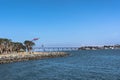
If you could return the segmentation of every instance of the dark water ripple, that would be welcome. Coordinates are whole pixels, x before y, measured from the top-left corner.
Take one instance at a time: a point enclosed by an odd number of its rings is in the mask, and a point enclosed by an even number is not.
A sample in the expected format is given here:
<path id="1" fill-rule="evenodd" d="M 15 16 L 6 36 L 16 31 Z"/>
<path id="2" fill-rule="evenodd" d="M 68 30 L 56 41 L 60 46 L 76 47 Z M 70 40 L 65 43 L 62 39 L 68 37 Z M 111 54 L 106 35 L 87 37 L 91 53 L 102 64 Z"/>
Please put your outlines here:
<path id="1" fill-rule="evenodd" d="M 24 62 L 20 62 L 9 64 L 4 64 L 0 65 L 0 80 L 120 80 L 120 50 L 99 50 L 97 51 L 85 51 L 69 52 L 70 54 L 70 56 L 61 58 L 55 58 L 49 59 L 37 60 Z"/>

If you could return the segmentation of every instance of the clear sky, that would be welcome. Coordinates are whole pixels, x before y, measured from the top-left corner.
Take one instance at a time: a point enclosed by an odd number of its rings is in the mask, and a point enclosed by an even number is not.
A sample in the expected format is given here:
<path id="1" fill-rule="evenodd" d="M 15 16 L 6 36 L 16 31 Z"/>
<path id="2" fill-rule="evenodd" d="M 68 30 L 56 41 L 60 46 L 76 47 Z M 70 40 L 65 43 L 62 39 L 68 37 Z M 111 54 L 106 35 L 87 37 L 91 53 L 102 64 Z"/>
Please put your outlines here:
<path id="1" fill-rule="evenodd" d="M 120 44 L 120 0 L 0 0 L 0 37 L 3 38 L 9 38 L 13 40 L 14 41 L 19 41 L 23 42 L 25 40 L 30 40 L 36 37 L 40 37 L 40 40 L 36 42 L 37 46 L 41 46 L 39 45 L 43 44 L 46 46 L 74 46 L 93 45 L 114 44 Z"/>

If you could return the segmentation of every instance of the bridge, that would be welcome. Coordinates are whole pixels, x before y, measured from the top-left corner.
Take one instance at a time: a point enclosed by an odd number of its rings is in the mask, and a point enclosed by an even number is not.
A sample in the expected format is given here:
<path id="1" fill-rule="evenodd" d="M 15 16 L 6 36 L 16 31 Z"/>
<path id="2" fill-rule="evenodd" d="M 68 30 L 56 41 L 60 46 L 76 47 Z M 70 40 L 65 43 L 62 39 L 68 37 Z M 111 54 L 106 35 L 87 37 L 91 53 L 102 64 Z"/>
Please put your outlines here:
<path id="1" fill-rule="evenodd" d="M 42 52 L 49 51 L 77 51 L 79 47 L 34 47 L 34 51 L 44 51 Z"/>

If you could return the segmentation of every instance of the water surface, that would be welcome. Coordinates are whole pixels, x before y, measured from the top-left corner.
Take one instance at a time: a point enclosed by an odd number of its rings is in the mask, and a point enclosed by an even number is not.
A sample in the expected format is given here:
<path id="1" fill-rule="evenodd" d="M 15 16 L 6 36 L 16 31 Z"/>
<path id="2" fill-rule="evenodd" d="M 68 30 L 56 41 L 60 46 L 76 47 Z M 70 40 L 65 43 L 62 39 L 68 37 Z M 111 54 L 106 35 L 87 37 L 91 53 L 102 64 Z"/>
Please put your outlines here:
<path id="1" fill-rule="evenodd" d="M 47 59 L 30 61 L 13 63 L 9 64 L 1 64 L 0 67 L 0 80 L 120 80 L 120 50 L 98 50 L 94 51 L 75 51 L 67 52 L 71 55 L 70 56 L 57 58 L 51 58 Z"/>

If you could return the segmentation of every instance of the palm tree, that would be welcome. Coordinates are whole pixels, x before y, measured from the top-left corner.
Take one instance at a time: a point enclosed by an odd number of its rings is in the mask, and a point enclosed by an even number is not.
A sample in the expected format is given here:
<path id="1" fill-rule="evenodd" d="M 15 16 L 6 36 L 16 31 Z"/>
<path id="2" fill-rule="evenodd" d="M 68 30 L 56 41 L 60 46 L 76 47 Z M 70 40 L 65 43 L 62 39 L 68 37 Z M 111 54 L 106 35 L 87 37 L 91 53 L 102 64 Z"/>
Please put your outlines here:
<path id="1" fill-rule="evenodd" d="M 28 52 L 30 52 L 35 44 L 34 42 L 28 40 L 24 41 L 24 45 L 20 42 L 12 42 L 12 40 L 10 39 L 4 38 L 0 38 L 0 53 L 8 53 L 17 52 L 26 51 L 26 48 Z"/>
<path id="2" fill-rule="evenodd" d="M 4 38 L 0 38 L 0 53 L 10 53 L 15 52 L 19 52 L 23 51 L 21 52 L 26 51 L 26 47 L 27 46 L 23 45 L 23 43 L 19 42 L 12 42 L 12 40 L 10 39 Z M 31 50 L 33 45 L 36 45 L 32 42 L 31 44 L 30 41 L 28 46 L 29 50 Z M 29 48 L 29 46 L 30 46 L 30 47 Z"/>
<path id="3" fill-rule="evenodd" d="M 4 52 L 8 53 L 9 51 L 9 46 L 11 42 L 11 39 L 1 38 L 0 39 L 0 44 L 2 47 L 1 52 Z"/>
<path id="4" fill-rule="evenodd" d="M 3 47 L 4 49 L 3 42 L 3 38 L 0 38 L 0 53 L 3 53 Z"/>
<path id="5" fill-rule="evenodd" d="M 13 42 L 14 47 L 13 45 L 13 51 L 18 52 L 22 51 L 20 50 L 25 51 L 26 49 L 26 48 L 22 43 L 18 42 Z"/>
<path id="6" fill-rule="evenodd" d="M 24 45 L 25 45 L 28 52 L 29 52 L 34 48 L 32 47 L 36 44 L 34 42 L 27 40 L 25 42 L 24 40 Z"/>

